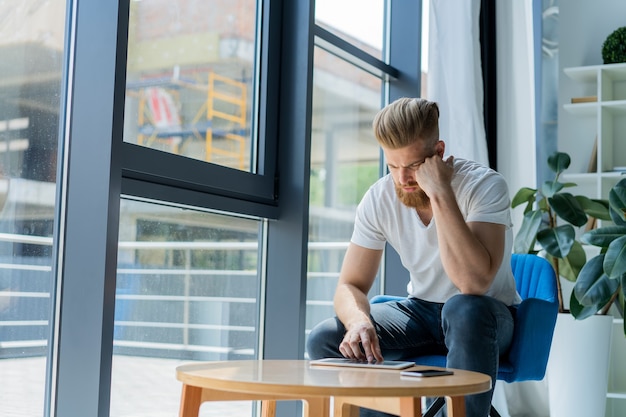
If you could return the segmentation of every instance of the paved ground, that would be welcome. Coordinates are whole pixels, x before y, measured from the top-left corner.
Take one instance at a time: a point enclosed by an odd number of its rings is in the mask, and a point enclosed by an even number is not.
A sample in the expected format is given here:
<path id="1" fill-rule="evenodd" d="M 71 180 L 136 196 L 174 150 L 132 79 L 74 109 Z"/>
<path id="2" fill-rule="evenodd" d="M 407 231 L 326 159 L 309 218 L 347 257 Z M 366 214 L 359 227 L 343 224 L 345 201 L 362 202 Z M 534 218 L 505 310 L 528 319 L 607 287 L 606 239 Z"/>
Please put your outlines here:
<path id="1" fill-rule="evenodd" d="M 178 413 L 181 385 L 175 378 L 175 368 L 182 361 L 115 355 L 113 361 L 111 404 L 110 417 L 176 417 Z M 0 417 L 39 417 L 43 416 L 45 368 L 45 357 L 9 359 L 0 360 Z M 252 413 L 252 402 L 225 402 L 223 403 L 208 403 L 202 406 L 200 417 L 250 417 Z"/>

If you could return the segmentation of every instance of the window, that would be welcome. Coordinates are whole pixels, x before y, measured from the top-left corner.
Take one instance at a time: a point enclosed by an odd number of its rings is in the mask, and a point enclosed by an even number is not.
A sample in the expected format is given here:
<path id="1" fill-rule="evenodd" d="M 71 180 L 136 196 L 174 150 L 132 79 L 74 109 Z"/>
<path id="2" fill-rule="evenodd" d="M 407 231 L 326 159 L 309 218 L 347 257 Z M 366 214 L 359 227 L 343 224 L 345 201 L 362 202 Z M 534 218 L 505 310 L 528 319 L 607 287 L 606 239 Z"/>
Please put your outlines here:
<path id="1" fill-rule="evenodd" d="M 178 410 L 181 388 L 175 381 L 173 370 L 181 361 L 251 359 L 258 358 L 260 276 L 259 272 L 262 222 L 258 220 L 190 210 L 124 199 L 121 207 L 116 297 L 111 404 L 111 417 L 119 417 L 146 414 L 165 417 L 175 415 Z M 204 408 L 201 416 L 250 415 L 251 402 L 212 404 Z M 145 384 L 149 385 L 150 396 L 146 395 Z"/>
<path id="2" fill-rule="evenodd" d="M 257 171 L 253 159 L 256 152 L 256 143 L 253 136 L 256 108 L 257 33 L 256 0 L 217 1 L 153 0 L 131 2 L 129 22 L 125 141 L 249 172 Z"/>
<path id="3" fill-rule="evenodd" d="M 366 185 L 378 176 L 378 150 L 369 143 L 371 118 L 380 105 L 399 95 L 417 95 L 419 12 L 415 2 L 375 1 L 371 9 L 376 13 L 376 41 L 365 41 L 341 25 L 321 19 L 314 25 L 312 2 L 279 0 L 235 1 L 143 0 L 67 3 L 57 0 L 30 0 L 0 7 L 0 46 L 3 50 L 0 129 L 0 203 L 0 373 L 4 376 L 18 372 L 21 378 L 0 386 L 0 414 L 55 417 L 76 414 L 101 417 L 133 415 L 149 407 L 152 415 L 177 413 L 180 391 L 173 369 L 181 361 L 260 357 L 301 358 L 307 323 L 329 315 L 328 299 L 349 234 L 352 212 Z M 203 415 L 246 415 L 254 413 L 250 403 L 205 407 Z M 135 364 L 159 364 L 140 384 L 130 388 Z M 245 115 L 245 122 L 208 115 L 209 103 L 226 107 L 225 115 Z M 219 81 L 240 100 L 218 102 L 216 86 Z M 278 405 L 278 416 L 297 415 L 297 406 L 287 402 Z M 156 397 L 134 397 L 143 387 L 157 393 Z M 308 282 L 310 319 L 304 304 Z"/>
<path id="4" fill-rule="evenodd" d="M 412 39 L 420 39 L 421 25 L 413 23 L 421 17 L 421 4 L 376 0 L 363 3 L 346 0 L 332 3 L 333 8 L 349 7 L 353 14 L 327 13 L 330 1 L 316 3 L 315 49 L 313 79 L 313 105 L 311 139 L 311 162 L 309 212 L 306 331 L 322 320 L 334 315 L 332 301 L 344 254 L 351 237 L 356 208 L 363 195 L 382 173 L 381 154 L 371 127 L 374 116 L 383 105 L 397 97 L 419 95 L 419 48 Z M 389 288 L 385 281 L 386 270 L 382 269 L 377 282 L 371 290 L 375 293 L 384 292 Z M 386 259 L 384 266 L 395 276 L 400 276 L 396 271 L 402 268 L 397 259 Z M 395 22 L 403 29 L 401 34 L 395 26 Z M 399 39 L 388 44 L 389 39 Z M 354 10 L 359 10 L 355 19 Z"/>
<path id="5" fill-rule="evenodd" d="M 360 48 L 379 60 L 383 60 L 383 46 L 385 25 L 386 5 L 386 0 L 315 0 L 315 16 L 316 24 Z"/>
<path id="6" fill-rule="evenodd" d="M 268 25 L 271 19 L 276 19 L 277 2 L 254 0 L 219 1 L 215 0 L 200 2 L 192 0 L 130 1 L 124 123 L 124 178 L 155 183 L 242 200 L 236 209 L 258 215 L 262 205 L 270 218 L 276 215 L 266 211 L 276 205 L 275 173 L 276 121 L 278 112 L 270 107 L 276 105 L 277 88 L 264 88 L 280 64 L 270 52 L 269 44 L 279 32 L 280 27 Z M 151 198 L 167 200 L 172 197 L 158 191 Z M 216 207 L 214 201 L 206 207 L 231 210 L 233 205 Z M 142 191 L 129 190 L 129 194 L 147 193 Z M 198 204 L 197 200 L 183 203 Z"/>
<path id="7" fill-rule="evenodd" d="M 307 329 L 311 328 L 320 321 L 333 315 L 332 300 L 344 254 L 351 236 L 356 206 L 365 192 L 379 177 L 380 165 L 380 151 L 371 128 L 371 121 L 380 107 L 383 82 L 378 78 L 347 62 L 321 49 L 316 47 L 313 80 L 313 117 L 311 137 L 311 158 L 307 306 Z"/>
<path id="8" fill-rule="evenodd" d="M 51 294 L 54 287 L 52 250 L 55 214 L 58 210 L 55 204 L 59 116 L 62 112 L 61 87 L 64 48 L 65 2 L 61 0 L 51 0 L 47 2 L 0 2 L 0 80 L 0 202 L 0 374 L 3 381 L 0 385 L 0 415 L 42 416 L 44 405 L 50 329 Z"/>

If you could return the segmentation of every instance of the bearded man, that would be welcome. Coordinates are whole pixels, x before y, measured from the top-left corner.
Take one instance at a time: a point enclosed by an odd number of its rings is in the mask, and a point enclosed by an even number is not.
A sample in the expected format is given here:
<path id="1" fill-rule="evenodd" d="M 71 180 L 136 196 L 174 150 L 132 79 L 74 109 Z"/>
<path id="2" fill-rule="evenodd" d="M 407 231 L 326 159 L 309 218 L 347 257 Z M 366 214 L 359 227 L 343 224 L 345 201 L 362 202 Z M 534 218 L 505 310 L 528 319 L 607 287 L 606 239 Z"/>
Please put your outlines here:
<path id="1" fill-rule="evenodd" d="M 384 153 L 389 173 L 370 187 L 358 206 L 353 233 L 343 263 L 334 298 L 336 317 L 323 321 L 313 329 L 307 341 L 309 358 L 342 357 L 371 362 L 406 359 L 429 354 L 446 354 L 448 367 L 480 372 L 490 375 L 495 386 L 499 357 L 508 351 L 512 339 L 514 324 L 514 310 L 520 302 L 510 264 L 513 240 L 508 187 L 502 176 L 492 169 L 471 161 L 444 156 L 445 144 L 439 137 L 439 108 L 435 102 L 417 98 L 402 98 L 388 105 L 377 114 L 373 123 L 374 133 Z M 386 242 L 399 253 L 403 265 L 410 273 L 407 299 L 370 305 L 367 295 L 375 281 Z M 466 397 L 467 417 L 488 417 L 494 388 L 490 392 Z M 361 415 L 385 415 L 363 409 Z"/>

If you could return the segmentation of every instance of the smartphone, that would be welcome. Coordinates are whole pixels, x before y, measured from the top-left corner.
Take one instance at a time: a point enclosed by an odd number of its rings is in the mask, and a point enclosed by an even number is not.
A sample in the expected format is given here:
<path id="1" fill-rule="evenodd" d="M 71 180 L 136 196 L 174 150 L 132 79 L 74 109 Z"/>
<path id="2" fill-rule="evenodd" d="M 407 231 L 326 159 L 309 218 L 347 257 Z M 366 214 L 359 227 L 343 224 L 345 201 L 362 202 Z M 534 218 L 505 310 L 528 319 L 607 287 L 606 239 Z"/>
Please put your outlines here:
<path id="1" fill-rule="evenodd" d="M 442 369 L 423 369 L 419 370 L 407 370 L 401 371 L 401 376 L 418 377 L 427 377 L 436 376 L 453 375 L 453 371 Z"/>

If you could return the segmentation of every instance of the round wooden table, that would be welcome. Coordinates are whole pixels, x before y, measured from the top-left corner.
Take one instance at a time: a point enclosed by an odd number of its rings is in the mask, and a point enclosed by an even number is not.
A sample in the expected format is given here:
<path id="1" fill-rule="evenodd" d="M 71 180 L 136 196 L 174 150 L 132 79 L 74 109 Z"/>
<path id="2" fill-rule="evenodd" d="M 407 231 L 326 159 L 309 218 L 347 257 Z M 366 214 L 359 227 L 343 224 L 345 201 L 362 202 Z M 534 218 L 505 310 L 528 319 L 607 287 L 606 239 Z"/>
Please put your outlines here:
<path id="1" fill-rule="evenodd" d="M 421 397 L 447 397 L 449 417 L 465 417 L 465 395 L 485 392 L 491 388 L 491 380 L 489 376 L 479 373 L 454 369 L 454 375 L 423 378 L 402 378 L 399 370 L 321 366 L 310 366 L 309 361 L 301 360 L 241 360 L 234 361 L 191 363 L 176 368 L 177 379 L 183 383 L 180 417 L 197 417 L 201 403 L 208 401 L 228 401 L 259 400 L 263 401 L 262 413 L 264 417 L 272 417 L 275 412 L 275 402 L 279 400 L 304 400 L 304 417 L 319 417 L 330 416 L 330 398 L 334 397 L 334 417 L 349 417 L 358 416 L 358 407 L 366 407 L 405 417 L 421 417 Z M 416 365 L 413 369 L 426 368 Z"/>

